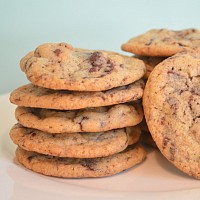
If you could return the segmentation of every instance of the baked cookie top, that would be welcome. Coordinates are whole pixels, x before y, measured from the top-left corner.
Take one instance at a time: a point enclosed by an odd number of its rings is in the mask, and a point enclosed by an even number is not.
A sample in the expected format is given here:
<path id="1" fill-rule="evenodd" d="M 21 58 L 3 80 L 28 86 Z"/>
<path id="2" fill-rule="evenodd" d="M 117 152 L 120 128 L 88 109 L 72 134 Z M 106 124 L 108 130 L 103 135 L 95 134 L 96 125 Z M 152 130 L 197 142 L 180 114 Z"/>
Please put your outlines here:
<path id="1" fill-rule="evenodd" d="M 49 155 L 61 157 L 87 158 L 102 157 L 108 156 L 119 152 L 124 150 L 127 146 L 134 143 L 138 141 L 140 136 L 141 132 L 139 127 L 132 127 L 120 129 L 113 130 L 104 132 L 84 133 L 71 133 L 53 134 L 37 130 L 24 127 L 17 123 L 10 131 L 10 136 L 14 143 L 24 149 L 29 151 L 33 151 L 44 154 Z"/>
<path id="2" fill-rule="evenodd" d="M 200 100 L 200 51 L 191 50 L 182 52 L 165 60 L 156 66 L 150 75 L 144 92 L 143 103 L 145 116 L 148 127 L 153 137 L 153 138 L 163 155 L 179 169 L 193 177 L 200 179 Z"/>
<path id="3" fill-rule="evenodd" d="M 20 64 L 21 68 L 26 74 L 28 79 L 35 85 L 47 88 L 59 90 L 94 91 L 100 91 L 107 90 L 112 88 L 129 84 L 139 79 L 144 75 L 145 71 L 145 67 L 143 63 L 138 59 L 118 54 L 113 52 L 103 51 L 100 50 L 96 51 L 74 48 L 70 45 L 66 43 L 48 43 L 38 46 L 35 51 L 29 53 L 21 60 Z"/>
<path id="4" fill-rule="evenodd" d="M 141 145 L 135 144 L 137 145 L 132 145 L 127 148 L 123 151 L 119 153 L 107 157 L 97 158 L 84 158 L 80 159 L 76 158 L 64 158 L 52 156 L 48 156 L 43 154 L 41 154 L 34 152 L 30 152 L 22 149 L 18 147 L 16 151 L 16 156 L 17 160 L 27 168 L 34 171 L 45 175 L 52 176 L 67 178 L 78 178 L 95 177 L 99 177 L 110 176 L 116 174 L 136 165 L 144 160 L 146 156 L 146 152 Z"/>
<path id="5" fill-rule="evenodd" d="M 152 29 L 145 33 L 131 39 L 126 43 L 122 45 L 122 49 L 125 51 L 131 52 L 135 54 L 146 56 L 161 56 L 166 57 L 171 56 L 179 52 L 185 48 L 200 48 L 200 31 L 196 29 L 188 29 L 176 31 L 175 30 L 161 29 Z"/>
<path id="6" fill-rule="evenodd" d="M 104 107 L 88 108 L 80 110 L 66 111 L 35 108 L 19 107 L 16 108 L 15 115 L 19 123 L 26 127 L 32 128 L 44 131 L 51 133 L 79 132 L 97 132 L 106 131 L 114 129 L 137 125 L 142 121 L 143 117 L 143 112 L 140 104 L 121 104 L 117 105 Z"/>
<path id="7" fill-rule="evenodd" d="M 123 86 L 105 91 L 99 92 L 87 92 L 65 91 L 60 91 L 43 88 L 30 84 L 22 86 L 12 92 L 10 96 L 10 101 L 15 104 L 20 106 L 29 107 L 44 108 L 64 110 L 69 110 L 80 109 L 90 107 L 96 107 L 105 106 L 122 103 L 137 100 L 141 98 L 143 94 L 144 83 L 141 79 L 129 85 Z"/>

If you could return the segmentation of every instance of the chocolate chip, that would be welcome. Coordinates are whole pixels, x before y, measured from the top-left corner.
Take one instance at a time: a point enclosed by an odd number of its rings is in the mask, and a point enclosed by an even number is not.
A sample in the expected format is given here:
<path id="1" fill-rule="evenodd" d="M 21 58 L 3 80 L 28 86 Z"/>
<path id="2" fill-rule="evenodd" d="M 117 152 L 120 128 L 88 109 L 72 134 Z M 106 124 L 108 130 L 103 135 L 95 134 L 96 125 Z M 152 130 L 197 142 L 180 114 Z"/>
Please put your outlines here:
<path id="1" fill-rule="evenodd" d="M 125 82 L 128 78 L 129 77 L 124 77 L 122 81 L 123 82 Z"/>
<path id="2" fill-rule="evenodd" d="M 144 44 L 147 46 L 151 45 L 154 40 L 154 38 L 151 38 L 148 43 Z"/>
<path id="3" fill-rule="evenodd" d="M 165 117 L 162 117 L 160 121 L 161 125 L 164 125 L 165 119 Z"/>
<path id="4" fill-rule="evenodd" d="M 163 140 L 162 146 L 164 150 L 168 144 L 170 140 L 168 137 L 165 137 Z"/>
<path id="5" fill-rule="evenodd" d="M 108 73 L 107 74 L 111 72 L 112 71 L 114 67 L 113 68 L 114 65 L 113 64 L 109 64 L 107 68 L 105 68 L 104 72 Z"/>
<path id="6" fill-rule="evenodd" d="M 84 120 L 88 120 L 89 118 L 85 116 L 83 116 L 82 121 Z"/>
<path id="7" fill-rule="evenodd" d="M 99 68 L 93 67 L 89 69 L 89 72 L 96 72 L 98 69 Z"/>
<path id="8" fill-rule="evenodd" d="M 97 52 L 92 53 L 92 54 L 89 59 L 91 64 L 96 67 L 99 66 L 101 66 L 107 63 L 107 59 L 105 58 L 101 52 L 95 51 Z"/>
<path id="9" fill-rule="evenodd" d="M 81 164 L 82 166 L 87 168 L 88 170 L 95 171 L 95 163 L 93 159 L 84 159 Z"/>
<path id="10" fill-rule="evenodd" d="M 109 59 L 105 57 L 104 57 L 103 53 L 97 51 L 93 53 L 92 53 L 90 57 L 89 56 L 89 60 L 92 66 L 93 67 L 89 69 L 89 72 L 95 72 L 99 71 L 102 67 L 104 67 L 104 71 L 106 74 L 111 73 L 111 72 L 114 68 L 114 62 Z M 104 74 L 103 75 L 104 77 Z"/>
<path id="11" fill-rule="evenodd" d="M 61 50 L 59 49 L 57 49 L 53 51 L 56 55 L 57 56 L 59 56 L 61 52 Z"/>
<path id="12" fill-rule="evenodd" d="M 107 99 L 103 96 L 101 96 L 102 100 L 105 101 Z"/>
<path id="13" fill-rule="evenodd" d="M 180 46 L 186 47 L 188 46 L 180 42 L 176 43 Z"/>

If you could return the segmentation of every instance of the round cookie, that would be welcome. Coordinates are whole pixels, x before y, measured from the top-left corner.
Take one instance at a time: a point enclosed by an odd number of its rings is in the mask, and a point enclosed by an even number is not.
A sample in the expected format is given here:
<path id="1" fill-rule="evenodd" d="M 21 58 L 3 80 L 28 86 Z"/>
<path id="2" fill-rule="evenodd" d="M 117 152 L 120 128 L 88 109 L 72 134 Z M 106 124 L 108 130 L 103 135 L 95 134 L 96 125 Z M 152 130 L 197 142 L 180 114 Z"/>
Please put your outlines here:
<path id="1" fill-rule="evenodd" d="M 44 154 L 49 155 L 61 157 L 89 158 L 98 157 L 103 157 L 117 153 L 124 150 L 129 144 L 132 144 L 138 140 L 140 136 L 141 132 L 138 127 L 133 127 L 121 129 L 114 130 L 105 132 L 85 133 L 72 133 L 52 134 L 44 132 L 34 129 L 27 128 L 17 124 L 12 128 L 10 132 L 10 136 L 14 143 L 24 149 L 29 151 L 33 151 Z"/>
<path id="2" fill-rule="evenodd" d="M 26 73 L 28 79 L 35 85 L 47 88 L 58 90 L 94 91 L 101 91 L 129 84 L 138 80 L 145 74 L 145 68 L 144 63 L 135 58 L 122 55 L 113 52 L 103 51 L 96 51 L 74 48 L 70 45 L 66 43 L 47 43 L 37 47 L 35 51 L 26 55 L 20 62 L 21 69 Z"/>
<path id="3" fill-rule="evenodd" d="M 80 109 L 90 107 L 96 107 L 105 106 L 122 103 L 136 100 L 141 98 L 143 94 L 144 83 L 141 79 L 129 85 L 120 87 L 105 91 L 101 92 L 86 92 L 60 91 L 47 89 L 39 87 L 29 84 L 22 86 L 12 92 L 10 96 L 10 101 L 15 104 L 19 106 L 30 107 L 43 108 L 54 109 L 65 110 L 69 110 Z"/>
<path id="4" fill-rule="evenodd" d="M 142 121 L 143 117 L 143 112 L 140 104 L 120 104 L 112 106 L 108 107 L 87 108 L 83 110 L 61 111 L 57 110 L 43 109 L 37 108 L 17 107 L 15 113 L 16 118 L 20 124 L 24 125 L 23 126 L 36 129 L 51 133 L 80 132 L 99 132 L 104 131 L 131 126 L 137 125 Z"/>
<path id="5" fill-rule="evenodd" d="M 110 176 L 116 174 L 132 167 L 139 163 L 140 163 L 144 160 L 146 156 L 146 152 L 142 146 L 137 145 L 130 146 L 122 152 L 107 157 L 99 158 L 85 159 L 69 158 L 63 158 L 45 155 L 27 151 L 22 149 L 18 147 L 16 151 L 16 157 L 18 161 L 27 168 L 38 173 L 45 175 L 58 177 L 69 178 L 78 178 L 95 177 L 99 177 Z"/>
<path id="6" fill-rule="evenodd" d="M 152 29 L 145 33 L 131 39 L 126 43 L 122 45 L 122 50 L 134 53 L 135 54 L 145 56 L 153 56 L 166 57 L 171 56 L 183 50 L 183 48 L 200 48 L 200 31 L 196 29 L 188 29 L 176 31 L 172 30 L 164 29 Z"/>
<path id="7" fill-rule="evenodd" d="M 144 93 L 143 102 L 145 118 L 152 136 L 158 147 L 163 155 L 180 170 L 195 178 L 200 179 L 200 134 L 200 55 L 200 51 L 191 50 L 182 52 L 165 60 L 155 67 L 148 80 Z"/>

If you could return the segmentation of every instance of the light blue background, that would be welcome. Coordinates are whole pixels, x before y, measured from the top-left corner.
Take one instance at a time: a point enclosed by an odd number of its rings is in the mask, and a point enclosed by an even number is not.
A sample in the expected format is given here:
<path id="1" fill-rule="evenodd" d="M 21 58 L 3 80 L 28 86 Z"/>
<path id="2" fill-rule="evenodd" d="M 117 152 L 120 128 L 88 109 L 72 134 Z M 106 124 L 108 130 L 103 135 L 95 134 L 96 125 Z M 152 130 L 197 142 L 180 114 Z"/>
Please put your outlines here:
<path id="1" fill-rule="evenodd" d="M 25 76 L 21 71 L 19 67 L 19 61 L 26 53 L 32 50 L 40 44 L 47 42 L 67 42 L 71 44 L 75 47 L 110 50 L 123 53 L 120 49 L 121 44 L 125 42 L 132 37 L 145 32 L 150 29 L 155 28 L 182 29 L 191 27 L 200 28 L 200 1 L 198 0 L 132 0 L 30 0 L 0 0 L 0 93 L 6 93 L 28 82 Z"/>

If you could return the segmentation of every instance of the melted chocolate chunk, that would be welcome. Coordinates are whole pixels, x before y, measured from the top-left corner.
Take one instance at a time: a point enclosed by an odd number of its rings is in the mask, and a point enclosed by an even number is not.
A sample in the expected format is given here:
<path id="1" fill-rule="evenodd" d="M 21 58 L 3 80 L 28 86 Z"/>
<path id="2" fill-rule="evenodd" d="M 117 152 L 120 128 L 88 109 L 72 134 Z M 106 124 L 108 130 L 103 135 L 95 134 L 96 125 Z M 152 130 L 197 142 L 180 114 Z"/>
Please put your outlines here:
<path id="1" fill-rule="evenodd" d="M 58 56 L 59 56 L 61 52 L 61 50 L 59 49 L 57 49 L 53 51 L 57 57 Z"/>
<path id="2" fill-rule="evenodd" d="M 92 53 L 89 59 L 90 62 L 92 66 L 93 67 L 89 69 L 89 72 L 95 72 L 99 71 L 102 67 L 106 68 L 104 70 L 104 72 L 109 73 L 113 70 L 114 66 L 114 64 L 111 60 L 106 58 L 101 52 L 95 51 L 97 52 Z"/>
<path id="3" fill-rule="evenodd" d="M 95 51 L 97 52 L 92 53 L 92 54 L 89 59 L 90 59 L 90 64 L 91 62 L 92 66 L 96 67 L 101 66 L 107 63 L 107 59 L 105 58 L 101 52 Z"/>

